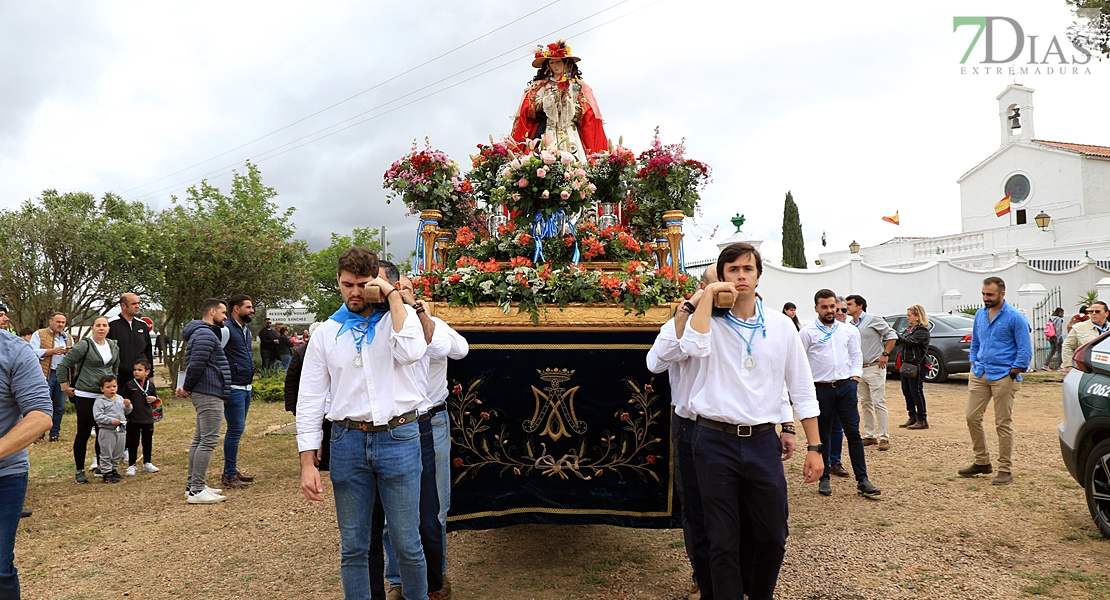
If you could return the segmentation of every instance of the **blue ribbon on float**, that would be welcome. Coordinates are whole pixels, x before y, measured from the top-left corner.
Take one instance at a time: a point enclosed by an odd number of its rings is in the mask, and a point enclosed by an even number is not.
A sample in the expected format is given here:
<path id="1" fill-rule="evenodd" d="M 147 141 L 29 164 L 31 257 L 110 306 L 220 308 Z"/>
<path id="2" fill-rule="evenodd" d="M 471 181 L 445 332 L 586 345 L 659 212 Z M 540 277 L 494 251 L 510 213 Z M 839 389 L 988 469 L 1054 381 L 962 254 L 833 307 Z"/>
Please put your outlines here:
<path id="1" fill-rule="evenodd" d="M 684 245 L 680 240 L 680 245 L 678 251 L 678 263 L 677 268 L 681 271 L 685 271 L 684 260 Z M 675 220 L 673 221 L 664 221 L 665 226 L 674 225 L 678 225 L 681 231 L 682 220 Z M 671 249 L 672 253 L 672 266 L 674 263 L 674 249 Z"/>
<path id="2" fill-rule="evenodd" d="M 425 271 L 425 266 L 423 261 L 424 253 L 424 242 L 421 233 L 425 224 L 438 224 L 438 221 L 434 220 L 419 220 L 417 229 L 415 249 L 418 271 Z"/>
<path id="3" fill-rule="evenodd" d="M 538 264 L 546 262 L 542 248 L 542 239 L 547 238 L 558 237 L 560 233 L 560 220 L 566 220 L 570 227 L 570 232 L 574 241 L 574 253 L 571 262 L 576 265 L 580 262 L 580 250 L 578 246 L 574 224 L 567 219 L 564 210 L 559 210 L 545 218 L 542 212 L 535 213 L 532 230 L 535 249 L 533 263 Z"/>

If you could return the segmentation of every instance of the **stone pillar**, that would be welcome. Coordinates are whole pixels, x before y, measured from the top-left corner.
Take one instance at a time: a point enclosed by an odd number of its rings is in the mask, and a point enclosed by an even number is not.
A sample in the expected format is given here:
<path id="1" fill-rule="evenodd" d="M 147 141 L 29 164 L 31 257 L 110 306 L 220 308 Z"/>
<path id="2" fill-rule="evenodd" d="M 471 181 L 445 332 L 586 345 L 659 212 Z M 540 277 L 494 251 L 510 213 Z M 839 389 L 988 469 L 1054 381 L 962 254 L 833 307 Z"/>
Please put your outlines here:
<path id="1" fill-rule="evenodd" d="M 942 296 L 942 306 L 941 308 L 942 312 L 953 312 L 959 304 L 960 299 L 963 297 L 959 290 L 953 288 L 944 292 Z"/>
<path id="2" fill-rule="evenodd" d="M 1022 285 L 1017 291 L 1018 299 L 1017 305 L 1021 309 L 1025 310 L 1028 319 L 1032 320 L 1032 314 L 1033 308 L 1043 302 L 1048 295 L 1048 291 L 1043 285 L 1035 283 Z"/>
<path id="3" fill-rule="evenodd" d="M 1104 277 L 1095 284 L 1096 291 L 1097 289 L 1098 299 L 1101 301 L 1110 303 L 1110 277 Z"/>

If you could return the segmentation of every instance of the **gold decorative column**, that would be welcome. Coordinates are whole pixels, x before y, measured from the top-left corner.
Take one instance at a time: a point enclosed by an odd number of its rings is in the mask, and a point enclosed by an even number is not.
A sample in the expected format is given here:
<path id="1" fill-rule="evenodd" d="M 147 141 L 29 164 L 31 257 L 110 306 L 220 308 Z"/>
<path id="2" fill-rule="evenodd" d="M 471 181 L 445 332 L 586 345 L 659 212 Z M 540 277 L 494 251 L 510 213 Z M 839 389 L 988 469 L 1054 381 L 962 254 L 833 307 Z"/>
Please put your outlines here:
<path id="1" fill-rule="evenodd" d="M 654 252 L 657 258 L 660 269 L 661 268 L 666 265 L 666 261 L 670 251 L 670 249 L 667 241 L 663 239 L 658 239 L 651 245 L 653 246 L 649 249 Z"/>
<path id="2" fill-rule="evenodd" d="M 447 253 L 454 237 L 454 230 L 446 228 L 437 228 L 436 232 L 435 251 L 436 263 L 442 268 L 447 268 Z"/>
<path id="3" fill-rule="evenodd" d="M 673 210 L 664 212 L 663 217 L 665 228 L 661 231 L 667 239 L 672 259 L 673 270 L 673 278 L 677 282 L 680 269 L 679 258 L 681 255 L 681 242 L 684 236 L 682 232 L 682 222 L 685 215 L 681 210 Z"/>
<path id="4" fill-rule="evenodd" d="M 420 233 L 423 243 L 423 254 L 422 258 L 424 271 L 431 270 L 435 257 L 435 249 L 436 243 L 438 222 L 442 219 L 442 215 L 441 211 L 431 209 L 421 210 L 420 217 L 423 223 Z"/>

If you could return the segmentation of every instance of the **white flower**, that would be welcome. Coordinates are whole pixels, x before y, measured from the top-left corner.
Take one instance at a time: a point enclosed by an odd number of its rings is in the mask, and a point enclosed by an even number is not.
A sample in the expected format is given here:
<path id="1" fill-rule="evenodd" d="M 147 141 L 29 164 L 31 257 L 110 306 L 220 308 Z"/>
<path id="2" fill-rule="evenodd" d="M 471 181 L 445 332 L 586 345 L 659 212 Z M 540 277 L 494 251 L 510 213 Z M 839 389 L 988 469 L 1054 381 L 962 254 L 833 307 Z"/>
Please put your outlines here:
<path id="1" fill-rule="evenodd" d="M 479 287 L 484 294 L 491 294 L 494 286 L 494 282 L 490 280 L 487 280 L 480 283 Z"/>

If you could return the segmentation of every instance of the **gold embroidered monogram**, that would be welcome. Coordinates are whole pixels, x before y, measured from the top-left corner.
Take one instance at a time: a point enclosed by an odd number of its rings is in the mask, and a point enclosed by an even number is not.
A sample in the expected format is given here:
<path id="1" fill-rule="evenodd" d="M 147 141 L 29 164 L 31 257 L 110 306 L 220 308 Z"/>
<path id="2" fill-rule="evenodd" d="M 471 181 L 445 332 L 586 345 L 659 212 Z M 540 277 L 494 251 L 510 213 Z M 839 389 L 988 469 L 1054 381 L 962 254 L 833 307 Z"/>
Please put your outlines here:
<path id="1" fill-rule="evenodd" d="M 535 402 L 535 410 L 531 419 L 523 421 L 523 430 L 528 433 L 534 433 L 542 423 L 545 427 L 538 435 L 550 437 L 552 441 L 557 441 L 563 437 L 569 437 L 568 427 L 574 434 L 583 435 L 587 429 L 587 424 L 577 419 L 574 408 L 574 397 L 580 386 L 567 389 L 560 388 L 560 384 L 569 381 L 574 372 L 565 368 L 561 370 L 548 368 L 541 371 L 537 370 L 541 379 L 552 384 L 542 390 L 531 385 Z"/>

